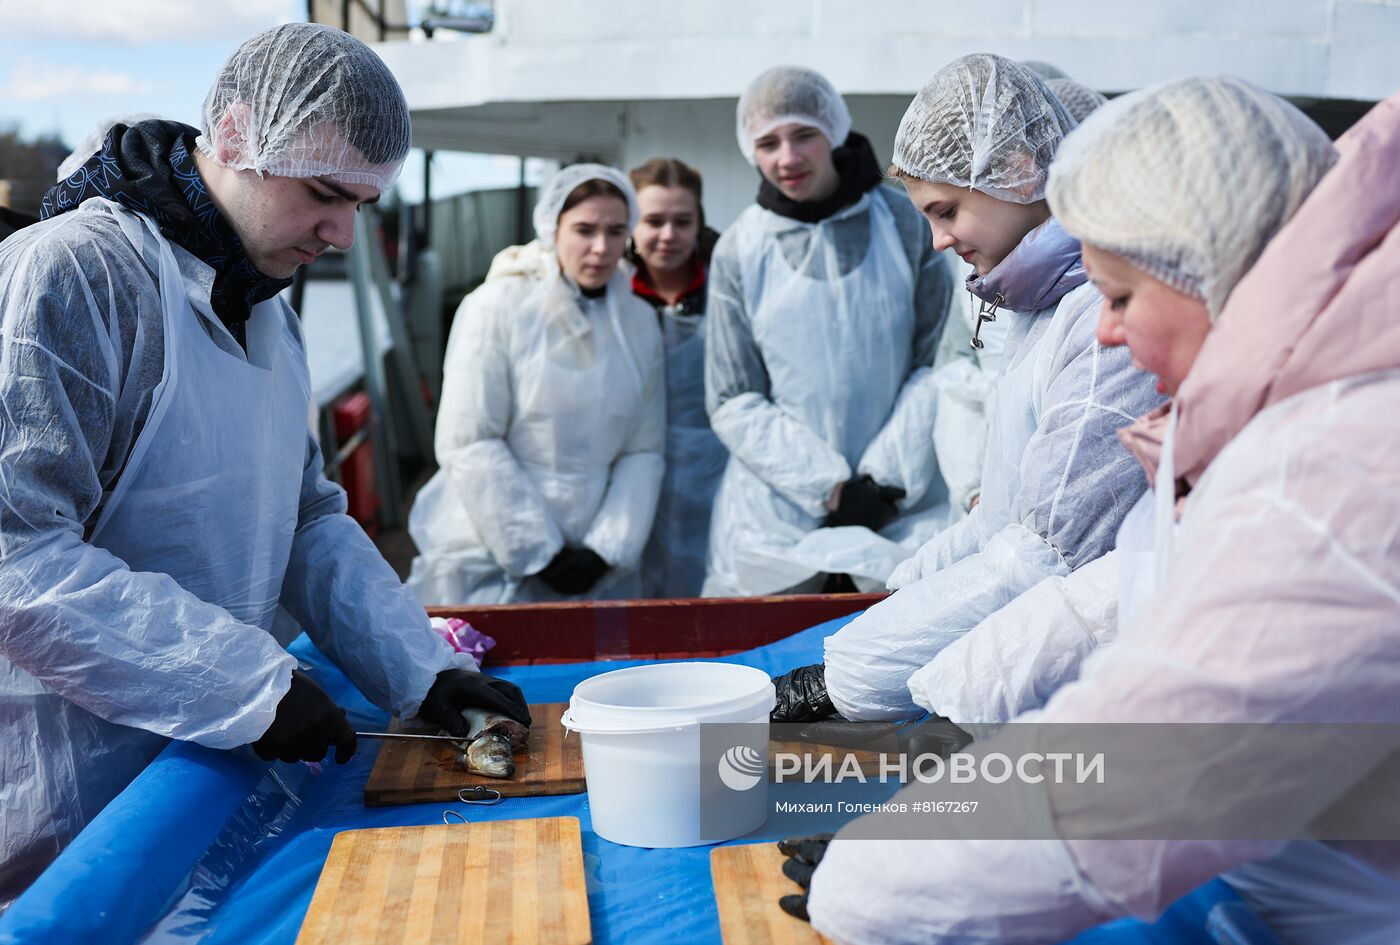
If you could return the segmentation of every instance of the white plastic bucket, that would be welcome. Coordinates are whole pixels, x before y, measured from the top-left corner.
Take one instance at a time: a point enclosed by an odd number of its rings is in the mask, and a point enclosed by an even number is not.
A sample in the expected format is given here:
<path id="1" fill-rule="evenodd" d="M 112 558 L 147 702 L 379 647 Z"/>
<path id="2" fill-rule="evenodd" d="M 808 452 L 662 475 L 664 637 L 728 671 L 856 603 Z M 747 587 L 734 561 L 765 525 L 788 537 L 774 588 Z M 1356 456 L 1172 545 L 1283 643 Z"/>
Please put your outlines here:
<path id="1" fill-rule="evenodd" d="M 775 702 L 775 690 L 767 674 L 751 667 L 711 662 L 685 662 L 644 665 L 608 672 L 583 681 L 575 689 L 561 724 L 580 735 L 593 828 L 600 837 L 622 845 L 658 848 L 686 847 L 721 842 L 754 831 L 767 820 L 768 719 Z M 709 730 L 702 739 L 702 723 L 750 723 Z M 736 761 L 744 771 L 736 776 L 722 766 Z"/>

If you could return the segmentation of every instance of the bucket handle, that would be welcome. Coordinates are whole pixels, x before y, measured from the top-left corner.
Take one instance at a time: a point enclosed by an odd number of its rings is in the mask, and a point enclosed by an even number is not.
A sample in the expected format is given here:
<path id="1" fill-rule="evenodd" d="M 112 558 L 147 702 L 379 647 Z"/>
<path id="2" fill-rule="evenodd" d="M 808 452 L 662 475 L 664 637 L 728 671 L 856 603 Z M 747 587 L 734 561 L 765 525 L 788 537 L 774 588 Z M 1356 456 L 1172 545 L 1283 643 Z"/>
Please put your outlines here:
<path id="1" fill-rule="evenodd" d="M 580 726 L 572 719 L 571 710 L 566 710 L 560 721 L 562 726 L 569 731 L 587 735 L 635 735 L 682 731 L 688 729 L 697 728 L 703 723 L 693 722 L 655 726 L 624 728 L 604 728 Z"/>

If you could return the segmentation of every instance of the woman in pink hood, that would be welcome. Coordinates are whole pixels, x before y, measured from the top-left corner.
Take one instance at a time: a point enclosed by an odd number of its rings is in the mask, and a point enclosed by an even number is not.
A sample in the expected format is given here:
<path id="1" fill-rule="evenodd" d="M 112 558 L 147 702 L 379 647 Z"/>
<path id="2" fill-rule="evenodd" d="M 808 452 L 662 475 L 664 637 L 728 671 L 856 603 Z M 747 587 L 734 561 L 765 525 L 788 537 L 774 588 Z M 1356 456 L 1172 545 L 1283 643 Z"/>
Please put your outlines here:
<path id="1" fill-rule="evenodd" d="M 1085 660 L 1079 677 L 1018 721 L 1044 723 L 1201 723 L 1176 739 L 1139 725 L 1128 750 L 1108 753 L 1111 792 L 1091 807 L 1073 787 L 1047 782 L 1030 796 L 1055 839 L 967 817 L 940 818 L 943 839 L 871 840 L 917 833 L 909 814 L 875 814 L 853 822 L 832 841 L 810 879 L 809 913 L 816 928 L 837 942 L 1056 942 L 1094 924 L 1125 915 L 1149 918 L 1211 876 L 1224 874 L 1288 942 L 1399 942 L 1400 848 L 1394 841 L 1395 733 L 1400 726 L 1400 518 L 1400 225 L 1400 94 L 1378 106 L 1336 145 L 1336 164 L 1310 193 L 1260 191 L 1253 178 L 1268 168 L 1240 158 L 1240 139 L 1209 120 L 1244 104 L 1263 120 L 1283 104 L 1235 80 L 1196 79 L 1153 89 L 1111 104 L 1085 122 L 1085 147 L 1095 133 L 1121 147 L 1151 137 L 1151 124 L 1131 125 L 1138 102 L 1194 86 L 1200 108 L 1172 106 L 1148 167 L 1080 156 L 1075 183 L 1050 184 L 1056 214 L 1086 245 L 1086 262 L 1108 301 L 1099 334 L 1104 343 L 1125 343 L 1174 398 L 1172 412 L 1146 417 L 1126 438 L 1164 497 L 1149 527 L 1155 586 L 1129 631 Z M 1158 217 L 1157 198 L 1190 218 L 1193 202 L 1228 201 L 1212 230 L 1185 229 L 1174 253 L 1160 253 L 1175 217 Z M 1052 736 L 1038 728 L 1003 733 L 971 749 L 975 756 L 1041 745 Z M 1237 251 L 1246 231 L 1271 232 L 1287 220 L 1261 255 Z M 912 802 L 949 794 L 948 785 L 914 785 L 894 797 Z M 1076 188 L 1102 195 L 1075 212 L 1059 204 Z M 1337 831 L 1335 817 L 1361 809 L 1366 816 Z M 1349 841 L 1289 843 L 1308 832 Z M 1126 827 L 1117 840 L 1102 839 L 1106 822 Z M 1222 830 L 1252 819 L 1257 832 Z M 1214 167 L 1189 159 L 1210 150 Z"/>

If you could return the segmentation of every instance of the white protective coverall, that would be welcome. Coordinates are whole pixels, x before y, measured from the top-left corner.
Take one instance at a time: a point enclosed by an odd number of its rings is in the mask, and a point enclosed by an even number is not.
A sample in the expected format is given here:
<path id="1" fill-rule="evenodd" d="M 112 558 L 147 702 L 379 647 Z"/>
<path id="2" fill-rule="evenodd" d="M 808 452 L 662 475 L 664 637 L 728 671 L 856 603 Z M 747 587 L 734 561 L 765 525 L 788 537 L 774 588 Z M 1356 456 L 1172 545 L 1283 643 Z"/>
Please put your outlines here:
<path id="1" fill-rule="evenodd" d="M 1102 348 L 1095 339 L 1100 297 L 1086 281 L 1076 243 L 1051 220 L 1029 233 L 1003 262 L 977 283 L 979 293 L 1005 300 L 996 318 L 1010 320 L 1001 376 L 997 380 L 978 506 L 965 518 L 935 537 L 895 570 L 890 583 L 897 591 L 825 641 L 826 684 L 834 706 L 848 720 L 906 719 L 920 713 L 908 690 L 909 677 L 960 636 L 1047 576 L 1067 573 L 1105 554 L 1124 515 L 1146 487 L 1139 466 L 1121 449 L 1115 431 L 1159 401 L 1152 377 L 1133 368 L 1127 350 Z"/>
<path id="2" fill-rule="evenodd" d="M 421 553 L 413 562 L 409 583 L 425 603 L 502 603 L 564 599 L 535 577 L 566 544 L 590 548 L 612 567 L 586 596 L 597 599 L 638 597 L 640 559 L 650 531 L 664 467 L 665 407 L 661 337 L 652 308 L 632 294 L 627 274 L 615 272 L 602 298 L 588 299 L 561 272 L 553 251 L 537 245 L 534 251 L 512 253 L 461 305 L 449 337 L 435 447 L 441 467 L 419 495 L 410 514 L 409 530 Z"/>
<path id="3" fill-rule="evenodd" d="M 803 223 L 755 205 L 745 210 L 716 246 L 711 272 L 706 382 L 711 425 L 731 455 L 715 501 L 705 596 L 763 595 L 802 587 L 823 572 L 849 574 L 859 586 L 879 587 L 897 564 L 947 523 L 951 513 L 932 438 L 937 395 L 933 367 L 950 297 L 951 275 L 942 255 L 932 250 L 924 225 L 905 197 L 878 186 L 820 223 Z M 905 491 L 898 517 L 877 534 L 864 527 L 822 528 L 833 487 L 862 473 Z"/>
<path id="4" fill-rule="evenodd" d="M 280 296 L 253 307 L 246 355 L 209 307 L 214 270 L 161 236 L 154 222 L 98 197 L 76 209 L 14 235 L 0 249 L 0 397 L 6 419 L 0 441 L 4 478 L 0 517 L 0 899 L 15 894 L 173 738 L 224 749 L 252 743 L 270 727 L 296 664 L 269 632 L 280 604 L 369 699 L 395 715 L 412 716 L 440 670 L 472 664 L 431 631 L 425 612 L 346 511 L 344 491 L 324 478 L 320 451 L 305 429 L 310 386 L 298 320 Z"/>
<path id="5" fill-rule="evenodd" d="M 1135 825 L 1143 835 L 1200 807 L 1213 819 L 1251 808 L 1264 793 L 1288 816 L 1274 818 L 1280 836 L 1295 835 L 1325 811 L 1349 808 L 1348 787 L 1381 780 L 1383 810 L 1393 811 L 1395 755 L 1356 750 L 1356 742 L 1400 725 L 1400 560 L 1393 552 L 1400 513 L 1400 426 L 1393 406 L 1400 397 L 1400 335 L 1391 305 L 1400 280 L 1399 197 L 1389 182 L 1400 147 L 1400 99 L 1383 102 L 1337 143 L 1339 160 L 1235 289 L 1178 394 L 1171 476 L 1194 484 L 1175 535 L 1166 579 L 1130 632 L 1085 659 L 1079 678 L 1055 692 L 1043 710 L 1022 717 L 1043 722 L 1285 723 L 1289 731 L 1325 722 L 1329 738 L 1303 741 L 1299 752 L 1165 757 L 1153 748 L 1113 773 L 1118 785 L 1175 801 L 1139 806 Z M 1396 940 L 1400 847 L 1392 840 L 1285 845 L 1282 841 L 1075 840 L 1079 811 L 1068 794 L 1052 789 L 1042 797 L 1062 839 L 845 842 L 838 834 L 812 880 L 810 910 L 815 927 L 840 942 L 1046 942 L 1063 940 L 1089 925 L 1122 915 L 1151 917 L 1205 879 L 1223 872 L 1290 943 L 1377 944 Z M 1317 890 L 1317 869 L 1356 876 L 1345 899 L 1337 882 Z M 1320 907 L 1309 914 L 1292 907 L 1310 901 Z"/>
<path id="6" fill-rule="evenodd" d="M 952 506 L 950 524 L 966 515 L 980 491 L 983 460 L 985 456 L 991 401 L 1004 354 L 1006 335 L 1011 318 L 977 322 L 982 303 L 965 288 L 969 277 L 975 273 L 972 267 L 961 260 L 950 258 L 955 288 L 934 368 L 934 383 L 938 391 L 933 433 L 936 453 Z M 975 334 L 981 344 L 976 348 L 970 343 Z"/>

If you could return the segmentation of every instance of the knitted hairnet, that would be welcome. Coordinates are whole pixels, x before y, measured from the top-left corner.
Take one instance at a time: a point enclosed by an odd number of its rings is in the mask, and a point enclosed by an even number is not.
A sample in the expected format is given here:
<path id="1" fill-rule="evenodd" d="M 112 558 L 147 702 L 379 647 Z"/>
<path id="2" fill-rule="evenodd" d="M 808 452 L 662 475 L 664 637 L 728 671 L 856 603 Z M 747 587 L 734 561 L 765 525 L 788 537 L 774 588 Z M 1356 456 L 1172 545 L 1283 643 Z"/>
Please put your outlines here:
<path id="1" fill-rule="evenodd" d="M 203 133 L 196 142 L 206 157 L 231 168 L 288 177 L 325 176 L 344 183 L 371 185 L 383 191 L 393 182 L 412 142 L 408 107 L 401 88 L 384 62 L 367 45 L 339 30 L 319 24 L 295 23 L 272 28 L 247 40 L 229 57 L 203 104 Z"/>
<path id="2" fill-rule="evenodd" d="M 844 100 L 824 77 L 812 70 L 795 66 L 778 66 L 763 72 L 750 83 L 739 99 L 736 120 L 736 134 L 741 151 L 751 164 L 755 163 L 755 141 L 777 128 L 790 122 L 815 127 L 827 138 L 833 148 L 841 146 L 851 132 L 851 118 Z"/>
<path id="3" fill-rule="evenodd" d="M 575 188 L 589 180 L 601 180 L 615 185 L 625 197 L 627 207 L 629 232 L 636 227 L 639 216 L 639 211 L 635 191 L 627 175 L 619 170 L 605 165 L 590 163 L 582 163 L 561 168 L 540 190 L 539 197 L 533 212 L 533 222 L 537 236 L 544 245 L 553 247 L 559 219 L 568 196 Z"/>
<path id="4" fill-rule="evenodd" d="M 1048 62 L 1036 60 L 1021 60 L 1020 65 L 1027 70 L 1035 74 L 1044 80 L 1068 78 L 1068 74 L 1058 67 Z"/>
<path id="5" fill-rule="evenodd" d="M 1231 291 L 1337 158 L 1325 133 L 1291 103 L 1233 77 L 1198 77 L 1165 83 L 1118 98 L 1099 109 L 1063 145 L 1052 169 L 1049 190 L 1051 209 L 1067 231 L 1084 242 L 1114 254 L 1151 276 L 1204 302 L 1212 319 L 1219 313 Z"/>
<path id="6" fill-rule="evenodd" d="M 1062 138 L 1076 125 L 1073 118 L 1040 78 L 1011 60 L 987 53 L 961 57 L 943 68 L 916 95 L 902 118 L 895 140 L 893 162 L 897 169 L 917 179 L 975 189 L 1007 202 L 1029 204 L 1043 198 L 1046 175 Z"/>
<path id="7" fill-rule="evenodd" d="M 1077 123 L 1082 123 L 1090 114 L 1107 101 L 1106 97 L 1093 89 L 1067 78 L 1054 78 L 1046 80 L 1046 85 L 1057 97 Z"/>

